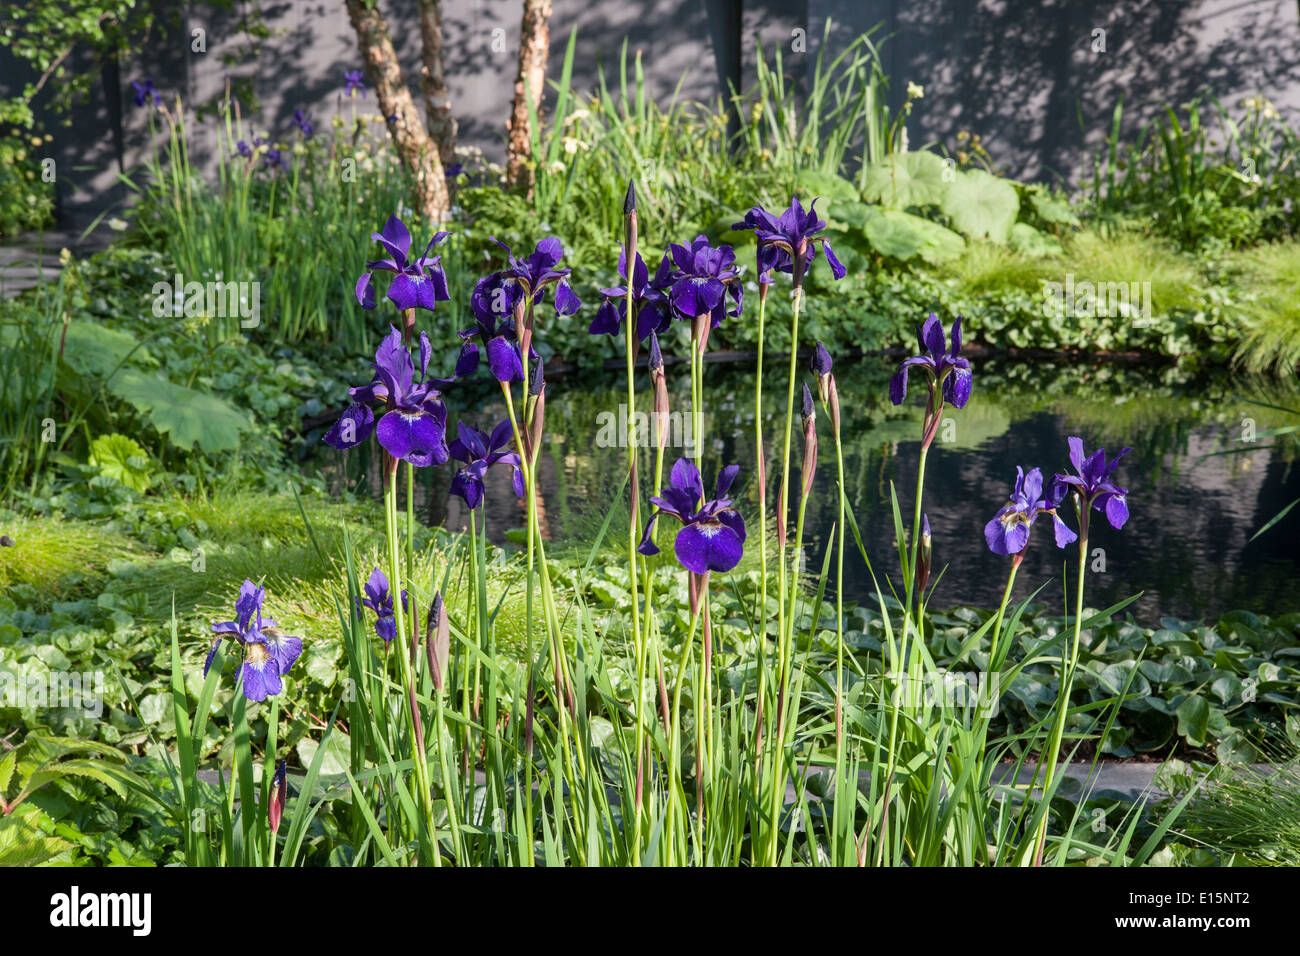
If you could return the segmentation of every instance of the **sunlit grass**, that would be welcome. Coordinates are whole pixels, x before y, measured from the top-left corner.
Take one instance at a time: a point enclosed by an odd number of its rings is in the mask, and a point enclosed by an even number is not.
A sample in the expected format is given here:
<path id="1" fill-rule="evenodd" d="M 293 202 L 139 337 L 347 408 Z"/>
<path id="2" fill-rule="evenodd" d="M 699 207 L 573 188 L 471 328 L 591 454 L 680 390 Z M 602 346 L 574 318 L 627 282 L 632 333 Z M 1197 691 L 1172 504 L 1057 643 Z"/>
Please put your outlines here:
<path id="1" fill-rule="evenodd" d="M 1300 291 L 1300 243 L 1292 241 L 1259 246 L 1241 254 L 1238 260 L 1248 276 L 1249 287 L 1254 294 L 1245 304 L 1248 327 L 1234 357 L 1237 364 L 1252 372 L 1293 373 L 1300 362 Z"/>
<path id="2" fill-rule="evenodd" d="M 109 574 L 110 562 L 130 557 L 139 550 L 126 537 L 107 530 L 101 525 L 61 519 L 13 517 L 10 512 L 0 512 L 0 533 L 12 540 L 12 546 L 0 547 L 0 590 L 18 586 L 31 587 L 38 606 L 47 606 L 51 602 L 93 597 Z"/>

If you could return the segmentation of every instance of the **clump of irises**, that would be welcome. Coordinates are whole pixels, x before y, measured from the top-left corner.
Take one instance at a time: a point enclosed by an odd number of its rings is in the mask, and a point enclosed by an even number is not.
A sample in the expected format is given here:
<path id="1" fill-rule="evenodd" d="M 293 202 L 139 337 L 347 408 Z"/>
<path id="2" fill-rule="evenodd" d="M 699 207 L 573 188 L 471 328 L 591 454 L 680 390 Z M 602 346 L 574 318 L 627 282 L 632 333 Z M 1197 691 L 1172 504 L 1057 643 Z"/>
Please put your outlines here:
<path id="1" fill-rule="evenodd" d="M 847 494 L 835 358 L 821 342 L 800 343 L 809 277 L 820 258 L 832 283 L 846 276 L 813 201 L 774 212 L 755 206 L 734 229 L 753 231 L 759 341 L 752 479 L 758 508 L 751 508 L 739 463 L 703 469 L 698 455 L 705 438 L 704 367 L 711 333 L 744 312 L 746 271 L 734 248 L 702 236 L 667 246 L 656 260 L 641 247 L 635 185 L 628 184 L 613 281 L 584 321 L 592 334 L 623 338 L 627 391 L 626 621 L 604 625 L 631 647 L 633 700 L 617 700 L 618 716 L 635 724 L 616 761 L 592 744 L 591 695 L 610 701 L 618 694 L 585 645 L 576 646 L 546 552 L 537 468 L 545 434 L 546 380 L 539 340 L 547 326 L 580 313 L 560 239 L 547 236 L 523 254 L 498 241 L 500 267 L 477 278 L 467 299 L 471 323 L 447 342 L 435 341 L 419 321 L 452 299 L 439 248 L 458 239 L 435 230 L 421 246 L 397 215 L 370 236 L 383 251 L 360 270 L 352 294 L 361 310 L 395 309 L 380 327 L 373 361 L 322 441 L 343 453 L 373 441 L 381 459 L 386 527 L 381 553 L 363 581 L 349 554 L 347 599 L 339 608 L 357 698 L 349 701 L 353 798 L 388 800 L 384 814 L 368 812 L 363 828 L 423 863 L 467 862 L 472 843 L 528 866 L 564 839 L 575 856 L 592 851 L 591 834 L 610 834 L 614 815 L 594 809 L 590 793 L 605 790 L 604 774 L 622 775 L 621 850 L 627 861 L 715 862 L 710 847 L 726 844 L 730 862 L 776 865 L 789 855 L 795 825 L 821 827 L 816 850 L 837 866 L 897 861 L 919 851 L 906 810 L 925 772 L 942 788 L 956 785 L 925 761 L 935 735 L 923 706 L 896 702 L 897 692 L 929 674 L 926 608 L 942 576 L 923 496 L 926 460 L 945 411 L 968 406 L 975 372 L 963 352 L 962 320 L 928 315 L 917 328 L 918 353 L 900 362 L 887 389 L 893 405 L 924 399 L 910 534 L 892 492 L 901 580 L 875 577 L 884 629 L 879 675 L 848 655 L 843 598 L 847 533 L 858 529 Z M 1069 474 L 1018 465 L 1010 490 L 983 527 L 989 551 L 1010 560 L 1001 607 L 985 628 L 988 670 L 1000 675 L 1008 661 L 1007 612 L 1015 578 L 1038 525 L 1058 549 L 1079 547 L 1072 641 L 1064 647 L 1057 709 L 1040 758 L 1042 790 L 1051 793 L 1079 652 L 1089 521 L 1098 512 L 1117 530 L 1128 520 L 1127 490 L 1115 483 L 1119 461 L 1069 438 Z M 508 714 L 501 711 L 498 622 L 503 599 L 489 596 L 486 498 L 493 473 L 521 500 L 525 524 L 522 574 L 524 661 Z M 245 580 L 233 620 L 216 624 L 205 673 L 228 636 L 242 650 L 240 683 L 247 700 L 275 698 L 303 646 L 262 615 L 263 589 Z M 809 680 L 805 647 L 820 630 L 823 589 L 810 587 L 804 533 L 820 457 L 830 447 L 835 458 L 834 595 L 834 673 Z M 775 505 L 770 511 L 763 406 L 765 312 L 768 298 L 786 275 L 790 280 L 790 353 Z M 441 575 L 415 559 L 415 469 L 444 467 L 467 529 L 440 553 Z M 665 461 L 671 394 L 664 342 L 684 322 L 695 455 Z M 834 750 L 817 758 L 828 777 L 822 821 L 793 820 L 786 785 L 807 771 L 802 751 L 824 735 Z M 500 391 L 506 416 L 476 421 L 471 408 L 447 425 L 456 389 L 484 369 Z M 758 578 L 748 629 L 714 618 L 711 593 L 742 580 L 747 553 Z M 272 845 L 288 798 L 283 761 L 266 789 Z M 640 400 L 655 412 L 651 462 L 641 462 L 634 412 Z M 1036 826 L 1019 862 L 1041 862 L 1046 842 L 1046 814 Z M 750 664 L 740 683 L 716 678 L 719 667 L 738 656 Z M 986 721 L 967 738 L 978 743 L 960 759 L 984 760 Z M 744 828 L 724 839 L 715 832 L 742 805 Z M 820 701 L 828 714 L 811 729 L 805 714 Z M 348 95 L 365 94 L 359 73 L 348 76 Z M 862 767 L 873 773 L 870 795 L 857 786 Z M 454 575 L 463 602 L 442 597 Z M 497 812 L 516 830 L 501 841 Z M 383 768 L 361 777 L 361 756 Z M 471 782 L 479 766 L 489 775 L 484 789 Z M 311 121 L 295 117 L 307 137 Z"/>

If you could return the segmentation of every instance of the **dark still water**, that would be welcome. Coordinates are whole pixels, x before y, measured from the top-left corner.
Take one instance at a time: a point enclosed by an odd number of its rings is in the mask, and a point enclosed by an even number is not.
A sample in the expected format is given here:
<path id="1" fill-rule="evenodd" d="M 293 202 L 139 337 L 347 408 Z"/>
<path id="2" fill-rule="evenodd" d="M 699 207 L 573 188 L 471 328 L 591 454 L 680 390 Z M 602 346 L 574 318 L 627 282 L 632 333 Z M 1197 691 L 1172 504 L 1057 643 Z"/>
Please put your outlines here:
<path id="1" fill-rule="evenodd" d="M 1225 377 L 1195 380 L 1176 369 L 988 360 L 976 363 L 975 389 L 966 410 L 948 410 L 927 464 L 925 507 L 933 530 L 935 574 L 943 572 L 934 604 L 997 606 L 1008 563 L 986 549 L 982 528 L 1009 494 L 1017 465 L 1041 467 L 1045 476 L 1068 469 L 1066 436 L 1080 435 L 1088 452 L 1104 444 L 1110 457 L 1125 445 L 1133 448 L 1116 473 L 1117 484 L 1128 488 L 1131 519 L 1120 532 L 1096 516 L 1090 547 L 1104 549 L 1105 571 L 1090 574 L 1087 604 L 1099 608 L 1141 591 L 1133 611 L 1142 623 L 1157 624 L 1160 616 L 1213 617 L 1236 607 L 1271 614 L 1300 610 L 1300 506 L 1254 542 L 1247 539 L 1300 494 L 1296 436 L 1245 438 L 1300 421 L 1300 392 L 1293 383 Z M 546 447 L 542 470 L 546 531 L 555 549 L 588 547 L 611 507 L 618 509 L 611 527 L 610 554 L 621 545 L 627 507 L 618 496 L 627 452 L 607 439 L 624 433 L 615 419 L 626 396 L 623 373 L 586 372 L 555 379 L 548 390 Z M 897 360 L 868 358 L 835 368 L 843 412 L 846 488 L 875 570 L 897 576 L 890 492 L 893 481 L 910 530 L 924 399 L 918 376 L 904 408 L 889 405 L 886 385 Z M 757 508 L 752 367 L 718 364 L 707 367 L 702 470 L 709 490 L 720 465 L 738 463 L 743 469 L 732 493 L 753 530 Z M 824 415 L 819 422 L 821 456 L 805 532 L 808 564 L 819 569 L 836 520 L 834 449 Z M 1038 601 L 1060 605 L 1062 564 L 1076 552 L 1056 550 L 1047 522 L 1037 526 L 1016 583 L 1018 598 L 1049 581 Z M 770 508 L 779 479 L 786 374 L 770 366 L 763 396 Z M 461 501 L 446 498 L 450 472 L 440 468 L 423 475 L 419 504 L 427 520 L 457 528 L 466 521 Z M 489 475 L 488 516 L 491 537 L 503 541 L 507 529 L 522 525 L 522 510 L 510 490 L 508 469 Z M 464 410 L 467 420 L 485 430 L 504 415 L 504 404 L 486 387 L 447 395 L 451 422 Z M 846 563 L 846 598 L 871 603 L 870 578 L 851 538 Z M 689 395 L 689 367 L 675 364 L 667 370 L 675 409 L 684 408 Z M 638 370 L 639 402 L 648 402 L 646 372 Z M 797 485 L 799 461 L 797 411 L 792 486 Z M 355 475 L 365 464 L 353 457 L 347 467 Z M 670 447 L 665 470 L 682 453 Z"/>

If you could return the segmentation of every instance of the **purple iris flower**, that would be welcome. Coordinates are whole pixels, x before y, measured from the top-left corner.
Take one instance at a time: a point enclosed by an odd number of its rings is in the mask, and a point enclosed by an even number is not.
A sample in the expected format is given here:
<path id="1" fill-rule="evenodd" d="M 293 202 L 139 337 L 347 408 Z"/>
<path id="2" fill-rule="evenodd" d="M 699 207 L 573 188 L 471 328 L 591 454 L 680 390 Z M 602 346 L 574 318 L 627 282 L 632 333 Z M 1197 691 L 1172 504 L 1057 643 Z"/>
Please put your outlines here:
<path id="1" fill-rule="evenodd" d="M 377 566 L 372 572 L 368 580 L 363 586 L 364 596 L 358 599 L 359 605 L 370 609 L 376 613 L 375 631 L 388 645 L 396 636 L 396 624 L 394 603 L 387 577 Z M 405 612 L 408 607 L 408 592 L 403 588 L 402 595 L 402 605 Z"/>
<path id="2" fill-rule="evenodd" d="M 446 408 L 436 387 L 441 381 L 425 379 L 432 349 L 426 332 L 420 334 L 420 382 L 415 382 L 415 365 L 398 329 L 391 327 L 375 354 L 375 376 L 368 385 L 349 389 L 353 403 L 322 439 L 334 448 L 345 449 L 361 444 L 374 430 L 381 446 L 395 459 L 405 460 L 418 467 L 443 464 L 450 459 L 445 437 L 446 425 Z M 386 410 L 377 423 L 369 406 L 370 402 L 381 402 Z"/>
<path id="3" fill-rule="evenodd" d="M 510 246 L 490 236 L 491 241 L 507 253 L 508 267 L 498 274 L 518 285 L 525 295 L 531 295 L 531 303 L 541 303 L 546 285 L 555 284 L 554 305 L 557 315 L 572 315 L 580 308 L 581 302 L 566 282 L 571 270 L 558 267 L 564 253 L 560 240 L 552 236 L 540 240 L 534 250 L 526 259 L 513 256 Z"/>
<path id="4" fill-rule="evenodd" d="M 245 158 L 251 158 L 253 154 L 253 146 L 244 140 L 239 140 L 236 145 L 236 152 L 241 156 Z"/>
<path id="5" fill-rule="evenodd" d="M 717 328 L 726 315 L 740 316 L 744 291 L 735 266 L 735 251 L 730 245 L 712 246 L 705 235 L 698 235 L 689 246 L 670 244 L 669 254 L 673 262 L 668 298 L 674 311 L 683 318 L 690 320 L 706 314 L 710 315 L 710 328 Z M 735 307 L 727 311 L 726 301 L 729 296 Z"/>
<path id="6" fill-rule="evenodd" d="M 345 85 L 345 92 L 353 94 L 358 90 L 363 97 L 366 95 L 366 87 L 362 70 L 349 70 L 344 73 Z"/>
<path id="7" fill-rule="evenodd" d="M 504 420 L 494 428 L 490 436 L 462 422 L 458 422 L 458 437 L 450 442 L 450 456 L 468 466 L 458 471 L 452 480 L 451 493 L 462 498 L 470 509 L 477 508 L 484 495 L 484 476 L 491 466 L 499 463 L 513 466 L 512 483 L 516 495 L 521 498 L 526 494 L 519 454 L 507 450 L 514 434 L 509 420 Z"/>
<path id="8" fill-rule="evenodd" d="M 288 167 L 283 158 L 281 150 L 274 148 L 269 148 L 263 158 L 263 169 L 274 168 L 284 169 Z"/>
<path id="9" fill-rule="evenodd" d="M 754 229 L 757 241 L 759 282 L 769 283 L 771 271 L 792 273 L 796 287 L 802 287 L 803 277 L 816 258 L 819 245 L 823 247 L 834 277 L 838 280 L 846 276 L 846 269 L 835 256 L 829 240 L 817 234 L 826 228 L 826 222 L 819 219 L 815 211 L 815 199 L 806 212 L 797 197 L 793 197 L 791 206 L 778 216 L 758 206 L 753 207 L 745 216 L 744 220 L 732 226 L 733 230 Z"/>
<path id="10" fill-rule="evenodd" d="M 364 273 L 357 281 L 355 291 L 357 301 L 367 310 L 375 309 L 376 303 L 372 282 L 374 271 L 385 271 L 394 275 L 387 292 L 387 298 L 400 310 L 419 308 L 434 310 L 437 301 L 446 301 L 450 298 L 440 256 L 430 256 L 431 249 L 451 234 L 445 231 L 436 233 L 430 240 L 423 254 L 418 259 L 410 260 L 411 234 L 403 222 L 396 216 L 390 216 L 381 232 L 372 233 L 372 239 L 382 244 L 390 254 L 391 258 L 368 261 L 367 268 L 373 271 Z"/>
<path id="11" fill-rule="evenodd" d="M 523 381 L 523 367 L 514 318 L 524 294 L 520 285 L 499 271 L 477 281 L 471 296 L 470 305 L 476 326 L 457 332 L 464 342 L 457 360 L 455 374 L 457 378 L 467 377 L 476 371 L 480 363 L 479 344 L 486 350 L 491 373 L 500 382 Z M 536 351 L 530 347 L 530 359 L 537 359 Z"/>
<path id="12" fill-rule="evenodd" d="M 212 642 L 203 670 L 206 676 L 222 640 L 227 637 L 239 643 L 245 651 L 242 667 L 243 689 L 247 700 L 260 701 L 280 693 L 283 688 L 282 679 L 302 652 L 302 639 L 287 635 L 269 618 L 263 618 L 261 614 L 265 591 L 250 580 L 244 580 L 235 606 L 236 620 L 212 624 L 212 630 L 217 636 Z"/>
<path id="13" fill-rule="evenodd" d="M 519 345 L 516 358 L 526 352 L 531 360 L 537 356 L 532 344 L 534 325 L 534 307 L 542 301 L 547 285 L 555 285 L 553 305 L 557 316 L 574 314 L 582 304 L 567 282 L 570 269 L 558 267 L 564 250 L 559 239 L 553 236 L 542 239 L 527 258 L 516 257 L 508 246 L 493 237 L 488 237 L 507 253 L 508 267 L 490 275 L 476 287 L 476 295 L 480 286 L 499 300 L 498 289 L 513 284 L 521 293 L 514 298 L 513 325 Z M 489 347 L 489 358 L 495 376 L 502 382 L 522 379 L 523 369 L 520 360 L 517 379 L 505 377 L 514 373 L 514 364 L 505 353 L 502 342 L 495 346 L 497 354 L 493 354 L 492 340 L 484 339 Z M 493 314 L 500 315 L 500 301 L 493 301 L 490 306 Z"/>
<path id="14" fill-rule="evenodd" d="M 639 252 L 635 258 L 632 280 L 632 307 L 637 323 L 637 337 L 639 341 L 646 339 L 651 333 L 663 334 L 670 328 L 672 316 L 666 293 L 672 285 L 672 268 L 669 256 L 664 256 L 652 281 L 645 263 Z M 616 335 L 621 331 L 627 310 L 627 264 L 625 247 L 620 253 L 618 269 L 624 285 L 599 290 L 604 300 L 589 328 L 589 333 Z"/>
<path id="15" fill-rule="evenodd" d="M 705 502 L 702 478 L 695 464 L 686 458 L 680 458 L 672 468 L 669 484 L 662 489 L 661 495 L 650 499 L 657 509 L 646 525 L 638 551 L 646 556 L 660 553 L 653 540 L 653 528 L 660 514 L 671 514 L 683 524 L 675 539 L 675 553 L 680 563 L 689 571 L 701 575 L 711 571 L 727 572 L 734 568 L 742 557 L 746 531 L 743 517 L 731 507 L 732 499 L 725 496 L 740 469 L 737 465 L 727 466 L 719 472 L 714 499 Z"/>
<path id="16" fill-rule="evenodd" d="M 1040 468 L 1034 468 L 1026 473 L 1022 467 L 1017 466 L 1017 476 L 1008 503 L 985 525 L 985 536 L 989 549 L 997 554 L 1005 556 L 1019 555 L 1027 546 L 1032 525 L 1041 514 L 1051 515 L 1054 526 L 1055 540 L 1059 549 L 1078 539 L 1077 535 L 1061 520 L 1056 511 L 1056 503 L 1043 497 L 1043 477 Z"/>
<path id="17" fill-rule="evenodd" d="M 1128 519 L 1127 489 L 1120 488 L 1111 481 L 1111 476 L 1122 458 L 1132 450 L 1129 446 L 1124 448 L 1107 464 L 1104 448 L 1099 448 L 1090 456 L 1085 457 L 1083 442 L 1079 437 L 1068 437 L 1070 460 L 1077 474 L 1071 475 L 1055 474 L 1048 498 L 1058 505 L 1073 490 L 1080 498 L 1081 515 L 1085 515 L 1088 508 L 1103 511 L 1112 528 L 1121 529 Z"/>
<path id="18" fill-rule="evenodd" d="M 952 325 L 951 350 L 948 350 L 943 325 L 932 312 L 918 330 L 918 337 L 922 351 L 929 353 L 904 360 L 890 381 L 890 397 L 893 405 L 901 405 L 906 397 L 909 369 L 916 367 L 924 369 L 929 379 L 933 407 L 937 407 L 940 403 L 933 400 L 936 386 L 942 389 L 942 399 L 960 410 L 965 406 L 971 394 L 972 376 L 969 361 L 959 356 L 961 345 L 961 316 Z"/>
<path id="19" fill-rule="evenodd" d="M 464 165 L 461 163 L 449 163 L 444 168 L 445 176 L 448 178 L 454 178 L 460 175 L 464 170 Z"/>
<path id="20" fill-rule="evenodd" d="M 302 133 L 305 138 L 310 139 L 314 132 L 314 125 L 303 109 L 299 108 L 294 111 L 294 121 Z"/>
<path id="21" fill-rule="evenodd" d="M 156 105 L 162 102 L 151 77 L 146 77 L 143 82 L 132 81 L 134 103 L 138 107 L 149 105 Z"/>

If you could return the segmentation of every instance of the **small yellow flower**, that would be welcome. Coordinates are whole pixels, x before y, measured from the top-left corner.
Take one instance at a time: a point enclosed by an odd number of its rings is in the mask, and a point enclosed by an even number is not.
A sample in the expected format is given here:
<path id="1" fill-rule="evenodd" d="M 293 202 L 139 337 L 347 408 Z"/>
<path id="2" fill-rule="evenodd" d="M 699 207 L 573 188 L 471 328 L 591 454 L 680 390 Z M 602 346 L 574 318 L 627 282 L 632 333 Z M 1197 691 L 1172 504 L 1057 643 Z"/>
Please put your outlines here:
<path id="1" fill-rule="evenodd" d="M 913 82 L 909 81 L 907 85 L 907 97 L 910 99 L 919 99 L 924 97 L 924 87 Z"/>

